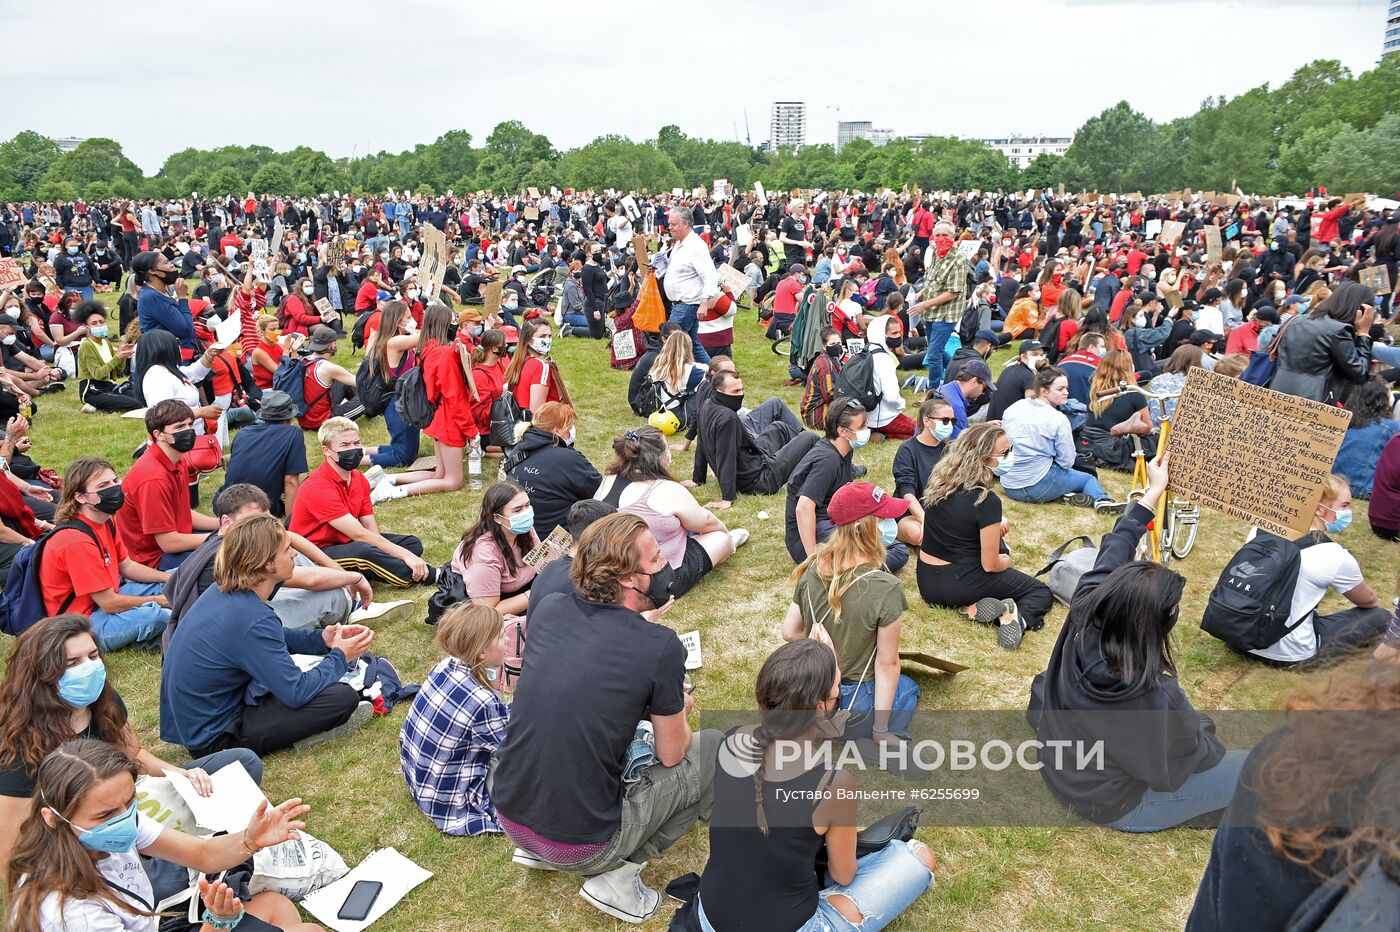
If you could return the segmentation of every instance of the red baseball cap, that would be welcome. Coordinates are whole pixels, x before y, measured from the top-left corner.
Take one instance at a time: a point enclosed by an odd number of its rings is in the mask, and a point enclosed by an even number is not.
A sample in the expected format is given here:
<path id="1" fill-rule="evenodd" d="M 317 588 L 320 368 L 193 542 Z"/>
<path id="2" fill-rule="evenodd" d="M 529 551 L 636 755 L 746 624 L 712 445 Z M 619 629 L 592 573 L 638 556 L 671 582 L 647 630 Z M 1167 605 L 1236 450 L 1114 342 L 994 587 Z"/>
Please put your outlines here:
<path id="1" fill-rule="evenodd" d="M 867 482 L 852 482 L 839 489 L 833 496 L 828 506 L 828 517 L 835 526 L 849 525 L 871 514 L 881 518 L 899 518 L 908 511 L 908 502 L 901 498 L 893 497 L 881 487 Z"/>

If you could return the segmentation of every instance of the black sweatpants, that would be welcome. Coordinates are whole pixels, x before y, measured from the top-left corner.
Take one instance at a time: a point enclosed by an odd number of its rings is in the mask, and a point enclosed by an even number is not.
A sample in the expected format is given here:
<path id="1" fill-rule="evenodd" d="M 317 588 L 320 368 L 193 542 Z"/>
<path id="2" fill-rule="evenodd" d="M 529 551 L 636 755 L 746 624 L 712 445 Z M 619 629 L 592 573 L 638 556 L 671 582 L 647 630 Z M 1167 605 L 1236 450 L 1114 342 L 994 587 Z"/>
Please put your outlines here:
<path id="1" fill-rule="evenodd" d="M 79 399 L 85 404 L 89 404 L 103 412 L 123 412 L 136 410 L 145 406 L 130 393 L 115 391 L 116 386 L 110 382 L 91 380 L 79 381 Z"/>
<path id="2" fill-rule="evenodd" d="M 1009 569 L 999 573 L 988 573 L 978 564 L 954 564 L 935 566 L 920 559 L 917 563 L 917 582 L 921 597 L 928 604 L 964 609 L 983 598 L 1013 599 L 1028 631 L 1043 628 L 1045 618 L 1053 604 L 1053 597 L 1047 585 L 1034 577 L 1015 569 Z"/>
<path id="3" fill-rule="evenodd" d="M 345 569 L 359 572 L 397 587 L 404 588 L 417 584 L 405 562 L 370 544 L 359 542 L 351 542 L 345 544 L 326 546 L 321 549 Z M 409 535 L 381 533 L 386 539 L 418 556 L 423 554 L 423 546 L 419 538 Z M 434 584 L 435 580 L 431 574 L 422 584 Z"/>
<path id="4" fill-rule="evenodd" d="M 334 683 L 297 710 L 289 707 L 270 694 L 259 705 L 246 707 L 232 727 L 207 748 L 189 750 L 192 756 L 201 757 L 234 747 L 246 748 L 261 756 L 290 747 L 302 739 L 331 730 L 347 721 L 361 700 L 355 690 L 346 683 Z"/>

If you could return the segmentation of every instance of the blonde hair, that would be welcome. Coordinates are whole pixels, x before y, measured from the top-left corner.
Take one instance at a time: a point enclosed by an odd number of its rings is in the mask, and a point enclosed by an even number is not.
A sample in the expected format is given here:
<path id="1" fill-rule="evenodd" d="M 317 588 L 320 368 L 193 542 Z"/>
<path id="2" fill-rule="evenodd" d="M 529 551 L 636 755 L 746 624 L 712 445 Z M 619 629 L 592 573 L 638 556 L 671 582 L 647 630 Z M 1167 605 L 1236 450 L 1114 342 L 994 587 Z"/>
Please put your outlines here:
<path id="1" fill-rule="evenodd" d="M 984 501 L 995 481 L 995 474 L 985 461 L 996 456 L 995 449 L 997 442 L 1006 433 L 1000 426 L 991 424 L 977 424 L 966 429 L 950 445 L 939 462 L 930 473 L 923 502 L 926 508 L 932 507 L 959 492 L 976 490 L 981 492 L 976 503 Z"/>
<path id="2" fill-rule="evenodd" d="M 827 600 L 835 617 L 839 622 L 845 591 L 859 574 L 857 569 L 870 565 L 881 568 L 885 559 L 886 549 L 882 541 L 877 516 L 869 515 L 852 523 L 835 527 L 830 537 L 818 546 L 814 553 L 793 571 L 792 581 L 800 580 L 809 567 L 815 564 L 816 573 L 827 583 Z"/>
<path id="3" fill-rule="evenodd" d="M 455 605 L 444 614 L 437 626 L 435 642 L 440 651 L 469 667 L 473 677 L 479 684 L 488 685 L 489 680 L 485 673 L 485 660 L 482 656 L 501 635 L 502 618 L 496 608 L 471 601 L 465 601 Z"/>
<path id="4" fill-rule="evenodd" d="M 337 416 L 330 418 L 324 422 L 317 432 L 317 437 L 321 446 L 328 448 L 340 434 L 353 430 L 358 432 L 358 425 L 351 419 Z"/>
<path id="5" fill-rule="evenodd" d="M 287 533 L 280 521 L 269 513 L 247 515 L 233 522 L 227 531 L 214 563 L 214 580 L 222 592 L 250 591 L 266 580 L 272 573 L 270 566 L 286 545 Z"/>
<path id="6" fill-rule="evenodd" d="M 259 314 L 255 320 L 255 324 L 257 332 L 260 336 L 265 336 L 268 331 L 275 328 L 278 322 L 277 317 L 271 314 Z"/>
<path id="7" fill-rule="evenodd" d="M 676 331 L 669 336 L 657 356 L 649 373 L 652 382 L 663 382 L 673 394 L 680 394 L 685 390 L 690 371 L 695 362 L 690 335 L 683 331 Z"/>

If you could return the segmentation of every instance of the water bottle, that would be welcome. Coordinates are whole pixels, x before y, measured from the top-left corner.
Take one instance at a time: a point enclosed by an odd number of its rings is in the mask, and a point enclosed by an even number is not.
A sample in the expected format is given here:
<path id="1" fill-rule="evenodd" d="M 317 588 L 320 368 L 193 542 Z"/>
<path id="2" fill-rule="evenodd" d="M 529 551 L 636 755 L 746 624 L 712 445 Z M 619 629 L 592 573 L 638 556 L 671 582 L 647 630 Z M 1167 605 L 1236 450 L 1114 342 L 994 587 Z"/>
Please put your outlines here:
<path id="1" fill-rule="evenodd" d="M 482 486 L 481 473 L 482 457 L 480 453 L 472 451 L 468 458 L 468 470 L 469 488 L 472 490 L 480 490 Z"/>

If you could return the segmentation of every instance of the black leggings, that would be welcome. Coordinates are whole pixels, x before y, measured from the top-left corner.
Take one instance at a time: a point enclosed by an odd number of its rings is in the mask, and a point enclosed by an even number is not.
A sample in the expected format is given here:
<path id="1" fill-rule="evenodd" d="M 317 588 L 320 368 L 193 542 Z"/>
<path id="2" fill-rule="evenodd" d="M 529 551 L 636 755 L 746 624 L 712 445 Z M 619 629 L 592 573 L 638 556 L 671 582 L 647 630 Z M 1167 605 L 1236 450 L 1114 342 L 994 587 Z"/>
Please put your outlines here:
<path id="1" fill-rule="evenodd" d="M 117 387 L 113 383 L 94 380 L 79 381 L 79 398 L 84 404 L 88 404 L 104 412 L 125 412 L 145 407 L 131 394 L 113 390 Z"/>
<path id="2" fill-rule="evenodd" d="M 964 609 L 983 598 L 1013 599 L 1028 631 L 1044 627 L 1044 619 L 1053 605 L 1053 597 L 1047 584 L 1014 568 L 997 573 L 988 573 L 978 564 L 954 564 L 936 566 L 919 559 L 916 575 L 920 596 L 929 604 Z"/>

